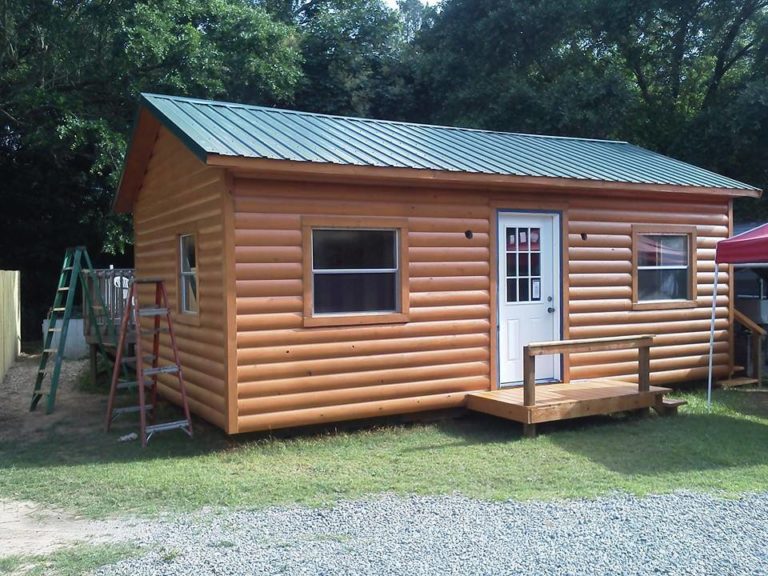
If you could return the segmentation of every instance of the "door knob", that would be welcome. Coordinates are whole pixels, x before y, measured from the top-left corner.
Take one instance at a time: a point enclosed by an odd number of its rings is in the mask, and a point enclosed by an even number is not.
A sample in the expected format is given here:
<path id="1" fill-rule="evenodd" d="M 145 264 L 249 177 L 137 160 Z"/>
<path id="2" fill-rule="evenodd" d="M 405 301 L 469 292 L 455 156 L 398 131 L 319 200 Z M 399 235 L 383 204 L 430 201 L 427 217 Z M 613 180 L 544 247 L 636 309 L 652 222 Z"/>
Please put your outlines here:
<path id="1" fill-rule="evenodd" d="M 547 310 L 548 313 L 551 313 L 555 312 L 555 308 L 553 307 L 548 307 Z"/>

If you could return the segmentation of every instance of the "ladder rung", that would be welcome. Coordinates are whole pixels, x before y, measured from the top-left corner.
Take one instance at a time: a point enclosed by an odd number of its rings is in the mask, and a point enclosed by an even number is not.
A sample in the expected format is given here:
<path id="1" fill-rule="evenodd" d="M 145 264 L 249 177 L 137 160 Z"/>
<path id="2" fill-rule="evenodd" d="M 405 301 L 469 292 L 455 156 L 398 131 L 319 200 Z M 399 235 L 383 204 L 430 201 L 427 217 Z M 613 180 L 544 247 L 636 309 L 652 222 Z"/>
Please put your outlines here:
<path id="1" fill-rule="evenodd" d="M 144 335 L 164 334 L 168 334 L 169 332 L 170 331 L 166 328 L 162 328 L 162 327 L 156 330 L 154 329 L 141 329 L 141 334 Z"/>
<path id="2" fill-rule="evenodd" d="M 169 309 L 160 307 L 161 308 L 151 308 L 139 309 L 138 312 L 139 316 L 143 317 L 167 315 Z"/>
<path id="3" fill-rule="evenodd" d="M 148 435 L 158 432 L 173 430 L 178 429 L 189 429 L 189 422 L 186 420 L 177 420 L 179 421 L 174 421 L 163 423 L 146 426 L 145 430 Z"/>
<path id="4" fill-rule="evenodd" d="M 48 332 L 60 332 L 63 330 L 60 328 L 50 328 L 49 327 Z"/>
<path id="5" fill-rule="evenodd" d="M 135 356 L 126 356 L 128 357 L 123 357 L 122 360 L 125 363 L 136 363 L 137 357 Z M 146 354 L 148 355 L 143 355 L 143 360 L 146 362 L 150 362 L 154 359 L 154 355 L 150 354 Z"/>
<path id="6" fill-rule="evenodd" d="M 179 367 L 175 365 L 169 365 L 167 366 L 162 366 L 154 368 L 147 368 L 143 370 L 145 377 L 157 374 L 171 374 L 179 372 Z"/>
<path id="7" fill-rule="evenodd" d="M 68 266 L 70 267 L 64 267 L 63 266 L 62 271 L 71 271 L 75 268 L 72 266 Z"/>
<path id="8" fill-rule="evenodd" d="M 70 287 L 64 286 L 66 287 L 60 287 L 56 290 L 60 292 L 69 291 Z"/>
<path id="9" fill-rule="evenodd" d="M 129 413 L 133 413 L 141 411 L 142 407 L 138 405 L 134 406 L 129 406 L 117 408 L 113 409 L 112 414 L 113 417 L 119 415 Z M 143 408 L 145 410 L 150 410 L 154 407 L 150 404 L 145 404 Z"/>
<path id="10" fill-rule="evenodd" d="M 48 349 L 43 349 L 43 353 L 54 353 L 58 352 L 58 348 L 46 348 Z"/>
<path id="11" fill-rule="evenodd" d="M 55 307 L 51 310 L 53 310 L 53 312 L 62 312 L 66 310 L 66 307 Z"/>
<path id="12" fill-rule="evenodd" d="M 118 381 L 116 388 L 117 389 L 121 390 L 135 388 L 138 386 L 138 381 Z M 151 381 L 145 381 L 144 384 L 146 387 L 150 387 L 153 385 Z"/>

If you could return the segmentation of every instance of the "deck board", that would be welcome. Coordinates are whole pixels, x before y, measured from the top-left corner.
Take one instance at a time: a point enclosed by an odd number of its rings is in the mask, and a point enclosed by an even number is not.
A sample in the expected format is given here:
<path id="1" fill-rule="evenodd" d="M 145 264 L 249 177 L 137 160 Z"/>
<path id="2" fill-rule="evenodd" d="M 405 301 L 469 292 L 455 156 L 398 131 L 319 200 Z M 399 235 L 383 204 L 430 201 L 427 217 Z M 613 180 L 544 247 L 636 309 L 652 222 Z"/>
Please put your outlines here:
<path id="1" fill-rule="evenodd" d="M 667 388 L 651 386 L 647 392 L 639 392 L 637 384 L 608 379 L 594 379 L 565 383 L 536 385 L 536 402 L 534 406 L 524 407 L 522 386 L 489 391 L 474 392 L 467 395 L 467 407 L 471 410 L 481 412 L 527 424 L 531 424 L 646 408 L 654 406 L 660 397 L 672 390 Z"/>

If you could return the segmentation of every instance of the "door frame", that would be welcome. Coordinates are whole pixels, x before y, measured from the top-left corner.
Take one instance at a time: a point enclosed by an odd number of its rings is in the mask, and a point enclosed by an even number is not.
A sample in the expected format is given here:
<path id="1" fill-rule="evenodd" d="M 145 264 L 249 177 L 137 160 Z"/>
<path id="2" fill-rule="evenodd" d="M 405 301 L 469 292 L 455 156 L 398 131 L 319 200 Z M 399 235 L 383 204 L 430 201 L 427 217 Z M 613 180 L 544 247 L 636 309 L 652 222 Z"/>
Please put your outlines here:
<path id="1" fill-rule="evenodd" d="M 515 383 L 511 385 L 503 386 L 500 380 L 501 372 L 500 360 L 501 356 L 499 347 L 501 342 L 500 331 L 501 325 L 499 321 L 501 307 L 503 303 L 501 296 L 503 286 L 499 281 L 500 263 L 499 259 L 500 245 L 500 238 L 499 231 L 501 216 L 506 215 L 547 215 L 552 217 L 553 223 L 553 258 L 557 258 L 559 265 L 555 267 L 558 285 L 554 290 L 559 299 L 557 317 L 558 321 L 555 331 L 555 339 L 564 339 L 567 316 L 564 297 L 566 284 L 565 277 L 568 272 L 565 267 L 564 240 L 564 232 L 566 224 L 566 216 L 564 210 L 552 209 L 533 209 L 495 208 L 493 219 L 493 232 L 492 237 L 494 242 L 491 272 L 492 277 L 491 282 L 494 303 L 493 310 L 495 328 L 491 351 L 495 358 L 494 366 L 495 372 L 491 382 L 491 389 L 498 389 L 519 385 Z M 559 362 L 559 377 L 562 382 L 566 380 L 565 374 L 568 364 L 564 355 L 560 355 Z"/>

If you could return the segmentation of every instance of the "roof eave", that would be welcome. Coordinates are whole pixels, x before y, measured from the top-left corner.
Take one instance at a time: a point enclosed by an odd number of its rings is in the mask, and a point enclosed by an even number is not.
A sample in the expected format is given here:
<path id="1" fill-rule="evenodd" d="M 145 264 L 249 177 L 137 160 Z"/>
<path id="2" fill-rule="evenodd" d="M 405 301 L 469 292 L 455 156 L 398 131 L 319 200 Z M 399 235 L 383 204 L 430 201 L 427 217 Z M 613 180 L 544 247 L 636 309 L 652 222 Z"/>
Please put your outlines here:
<path id="1" fill-rule="evenodd" d="M 621 182 L 538 176 L 525 176 L 433 170 L 408 168 L 363 166 L 257 158 L 208 154 L 205 160 L 207 165 L 235 170 L 253 171 L 255 176 L 261 178 L 290 179 L 298 177 L 311 178 L 337 178 L 343 180 L 375 180 L 381 182 L 424 184 L 448 184 L 458 187 L 485 187 L 534 190 L 569 190 L 583 192 L 629 191 L 714 196 L 736 198 L 742 197 L 759 198 L 762 194 L 761 189 L 719 188 L 663 184 Z"/>

